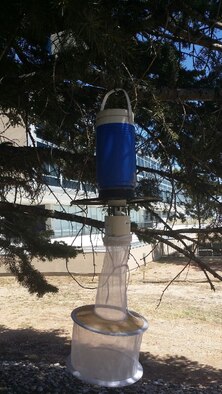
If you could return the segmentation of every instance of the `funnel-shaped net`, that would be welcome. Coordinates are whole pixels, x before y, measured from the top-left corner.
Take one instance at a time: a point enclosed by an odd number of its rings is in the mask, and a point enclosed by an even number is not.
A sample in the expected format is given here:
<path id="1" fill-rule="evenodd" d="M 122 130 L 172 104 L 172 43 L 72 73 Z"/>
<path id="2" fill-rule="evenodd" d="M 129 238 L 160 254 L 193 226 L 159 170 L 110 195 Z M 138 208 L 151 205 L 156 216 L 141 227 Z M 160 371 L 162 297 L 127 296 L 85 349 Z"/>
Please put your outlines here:
<path id="1" fill-rule="evenodd" d="M 104 243 L 106 247 L 106 251 L 104 259 L 103 266 L 100 276 L 95 305 L 95 313 L 101 317 L 108 320 L 123 320 L 126 316 L 127 301 L 126 286 L 126 280 L 128 265 L 128 258 L 131 239 L 131 235 L 115 237 L 107 236 L 104 239 Z"/>

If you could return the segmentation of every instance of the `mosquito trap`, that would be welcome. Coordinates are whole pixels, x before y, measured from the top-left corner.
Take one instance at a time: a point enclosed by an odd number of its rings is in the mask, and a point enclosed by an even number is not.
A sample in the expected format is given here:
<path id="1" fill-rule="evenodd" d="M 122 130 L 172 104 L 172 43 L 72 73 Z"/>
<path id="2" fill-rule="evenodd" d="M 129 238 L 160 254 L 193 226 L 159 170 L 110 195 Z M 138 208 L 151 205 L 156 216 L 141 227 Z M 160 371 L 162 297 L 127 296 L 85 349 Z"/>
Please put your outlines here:
<path id="1" fill-rule="evenodd" d="M 142 377 L 143 370 L 139 360 L 139 355 L 142 336 L 148 325 L 147 320 L 136 312 L 127 309 L 127 275 L 129 251 L 131 242 L 130 225 L 130 219 L 128 205 L 139 201 L 134 195 L 136 175 L 135 133 L 131 105 L 127 94 L 123 89 L 127 102 L 128 109 L 104 109 L 108 97 L 117 90 L 111 90 L 104 98 L 101 110 L 97 116 L 96 133 L 97 143 L 96 148 L 97 170 L 97 179 L 100 198 L 79 200 L 75 203 L 102 205 L 108 207 L 108 214 L 105 218 L 105 235 L 103 240 L 106 250 L 102 270 L 100 274 L 95 304 L 82 306 L 73 310 L 72 314 L 73 326 L 71 353 L 69 360 L 69 368 L 74 376 L 87 382 L 109 387 L 118 387 L 133 384 Z M 147 197 L 146 201 L 155 200 Z"/>

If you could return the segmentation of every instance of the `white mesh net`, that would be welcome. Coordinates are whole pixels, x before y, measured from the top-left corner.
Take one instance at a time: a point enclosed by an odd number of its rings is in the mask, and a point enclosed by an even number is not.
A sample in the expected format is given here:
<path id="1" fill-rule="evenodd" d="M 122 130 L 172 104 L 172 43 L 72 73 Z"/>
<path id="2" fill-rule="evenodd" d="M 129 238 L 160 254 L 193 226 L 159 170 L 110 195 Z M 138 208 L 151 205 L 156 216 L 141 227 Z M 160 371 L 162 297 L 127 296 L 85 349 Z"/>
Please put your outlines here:
<path id="1" fill-rule="evenodd" d="M 73 334 L 72 353 L 71 358 L 76 370 L 81 371 L 82 377 L 91 378 L 91 379 L 95 377 L 103 381 L 120 381 L 135 375 L 138 368 L 138 358 L 142 336 L 141 331 L 138 335 L 128 336 L 112 336 L 100 334 L 87 330 L 80 326 L 74 323 L 73 330 Z"/>
<path id="2" fill-rule="evenodd" d="M 105 236 L 104 243 L 106 246 L 106 253 L 104 258 L 103 267 L 100 276 L 95 305 L 95 313 L 101 317 L 108 320 L 121 320 L 125 318 L 127 305 L 126 282 L 126 274 L 127 276 L 129 250 L 131 239 L 131 235 L 126 235 L 128 236 L 114 237 Z"/>
<path id="3" fill-rule="evenodd" d="M 122 236 L 105 236 L 104 241 L 106 248 L 102 271 L 100 275 L 95 305 L 88 305 L 77 308 L 72 312 L 73 324 L 73 330 L 71 356 L 71 370 L 74 375 L 82 379 L 92 383 L 110 387 L 119 387 L 134 383 L 142 377 L 142 368 L 138 360 L 141 341 L 143 332 L 147 329 L 147 323 L 143 317 L 134 312 L 127 310 L 127 304 L 126 281 L 127 277 L 129 249 L 131 240 L 131 235 L 126 235 Z"/>

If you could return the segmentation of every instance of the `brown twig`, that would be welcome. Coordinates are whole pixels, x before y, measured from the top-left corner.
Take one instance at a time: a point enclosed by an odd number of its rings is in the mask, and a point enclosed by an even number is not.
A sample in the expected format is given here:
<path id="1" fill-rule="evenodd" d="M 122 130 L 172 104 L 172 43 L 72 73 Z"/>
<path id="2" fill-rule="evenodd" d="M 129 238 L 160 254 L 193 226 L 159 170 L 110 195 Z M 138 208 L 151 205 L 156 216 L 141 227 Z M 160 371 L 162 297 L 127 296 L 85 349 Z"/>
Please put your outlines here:
<path id="1" fill-rule="evenodd" d="M 170 281 L 164 289 L 161 295 L 158 303 L 156 307 L 156 309 L 159 307 L 162 301 L 164 295 L 166 291 L 170 286 L 181 274 L 190 264 L 190 260 L 180 271 L 175 277 L 171 280 Z"/>

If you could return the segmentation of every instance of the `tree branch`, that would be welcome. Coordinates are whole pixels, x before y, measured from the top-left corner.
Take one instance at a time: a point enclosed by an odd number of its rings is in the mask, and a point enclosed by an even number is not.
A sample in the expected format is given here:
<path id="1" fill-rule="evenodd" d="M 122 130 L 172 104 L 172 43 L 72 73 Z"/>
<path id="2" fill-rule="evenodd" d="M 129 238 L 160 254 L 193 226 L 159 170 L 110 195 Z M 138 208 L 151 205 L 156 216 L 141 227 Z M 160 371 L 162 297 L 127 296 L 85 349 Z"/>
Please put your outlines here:
<path id="1" fill-rule="evenodd" d="M 201 88 L 183 89 L 172 89 L 165 87 L 162 88 L 155 91 L 154 90 L 154 95 L 161 101 L 172 101 L 179 103 L 186 101 L 205 101 L 203 102 L 210 101 L 222 101 L 222 89 L 218 88 L 212 89 Z"/>
<path id="2" fill-rule="evenodd" d="M 160 241 L 163 242 L 179 252 L 180 253 L 184 255 L 186 257 L 190 259 L 198 265 L 201 269 L 201 270 L 205 272 L 206 271 L 208 272 L 214 277 L 221 281 L 222 281 L 222 276 L 219 274 L 214 270 L 206 263 L 199 259 L 193 252 L 186 250 L 183 249 L 173 243 L 167 239 L 161 237 L 157 235 L 156 234 L 155 238 Z M 214 289 L 214 286 L 211 281 L 209 277 L 207 277 L 209 283 L 212 289 Z"/>
<path id="3" fill-rule="evenodd" d="M 74 214 L 62 212 L 59 211 L 46 209 L 38 206 L 28 205 L 22 205 L 13 203 L 5 202 L 0 202 L 0 212 L 3 217 L 5 213 L 11 214 L 14 212 L 20 213 L 26 215 L 32 215 L 37 217 L 52 218 L 70 221 L 80 223 L 84 225 L 88 225 L 100 229 L 104 228 L 104 222 L 93 219 L 86 217 L 79 216 Z"/>
<path id="4" fill-rule="evenodd" d="M 42 217 L 46 218 L 48 217 L 65 220 L 72 221 L 95 227 L 99 229 L 104 229 L 104 222 L 89 218 L 80 216 L 73 214 L 61 212 L 55 210 L 51 210 L 36 206 L 28 205 L 21 205 L 12 203 L 4 202 L 0 202 L 0 213 L 3 217 L 5 213 L 9 213 L 18 212 L 24 215 L 32 215 L 38 217 Z M 167 231 L 163 230 L 143 229 L 137 229 L 135 225 L 131 225 L 131 230 L 135 232 L 136 235 L 149 236 L 151 236 L 158 240 L 158 241 L 163 242 L 179 252 L 190 259 L 191 259 L 202 269 L 204 273 L 208 272 L 216 278 L 222 281 L 222 276 L 215 271 L 204 262 L 199 259 L 193 252 L 181 248 L 162 236 L 171 236 L 175 235 L 177 238 L 178 234 L 189 232 L 187 233 L 206 233 L 222 231 L 221 227 L 217 228 L 201 229 L 184 229 Z M 209 277 L 207 276 L 208 281 L 213 289 L 214 287 Z"/>
<path id="5" fill-rule="evenodd" d="M 84 225 L 88 225 L 102 230 L 105 226 L 103 221 L 98 220 L 69 213 L 52 210 L 32 205 L 22 205 L 14 203 L 4 202 L 0 202 L 0 213 L 3 217 L 5 213 L 10 213 L 17 212 L 21 213 L 25 215 L 29 214 L 38 217 L 52 218 L 74 222 L 80 223 Z M 166 230 L 156 229 L 148 229 L 142 228 L 138 229 L 136 225 L 132 223 L 131 230 L 136 234 L 144 236 L 152 236 L 156 237 L 157 235 L 162 236 L 171 236 L 173 237 L 179 234 L 187 234 L 185 233 L 193 234 L 197 233 L 198 234 L 222 233 L 222 227 L 195 228 L 183 228 L 175 230 L 171 229 Z"/>
<path id="6" fill-rule="evenodd" d="M 159 301 L 156 307 L 156 309 L 159 307 L 162 301 L 164 295 L 166 291 L 171 285 L 182 273 L 190 264 L 190 261 L 188 261 L 184 267 L 172 278 L 174 279 L 171 279 L 162 292 L 161 296 L 160 297 Z"/>
<path id="7" fill-rule="evenodd" d="M 183 228 L 174 230 L 172 229 L 168 230 L 154 229 L 148 229 L 140 228 L 139 231 L 142 235 L 153 235 L 170 236 L 174 237 L 178 234 L 203 234 L 220 233 L 222 234 L 222 227 L 216 227 L 196 228 L 192 227 L 194 228 Z M 135 232 L 137 232 L 136 228 L 135 230 L 134 228 Z"/>
<path id="8" fill-rule="evenodd" d="M 211 29 L 216 28 L 222 30 L 222 24 L 221 22 L 211 18 L 207 18 L 199 12 L 193 8 L 188 5 L 185 1 L 181 1 L 180 4 L 182 8 L 186 11 L 189 16 L 191 15 L 197 20 L 202 23 L 206 25 Z"/>
<path id="9" fill-rule="evenodd" d="M 211 50 L 216 50 L 221 52 L 222 50 L 222 44 L 217 40 L 207 36 L 203 34 L 197 33 L 189 27 L 189 31 L 183 29 L 178 26 L 176 26 L 172 23 L 168 23 L 167 26 L 167 30 L 171 32 L 173 35 L 172 39 L 173 38 L 176 42 L 177 38 L 178 37 L 181 41 L 181 39 L 195 45 L 199 45 L 203 47 L 208 48 Z"/>

